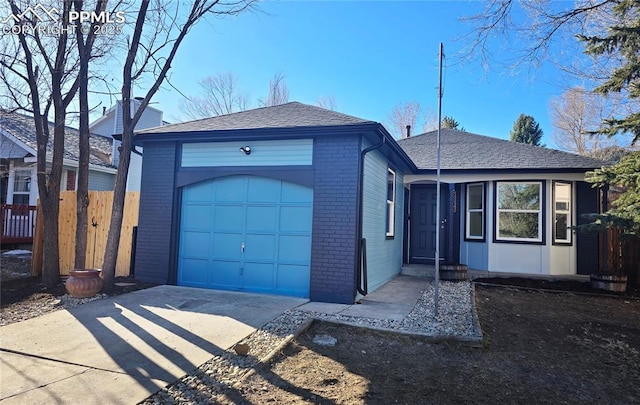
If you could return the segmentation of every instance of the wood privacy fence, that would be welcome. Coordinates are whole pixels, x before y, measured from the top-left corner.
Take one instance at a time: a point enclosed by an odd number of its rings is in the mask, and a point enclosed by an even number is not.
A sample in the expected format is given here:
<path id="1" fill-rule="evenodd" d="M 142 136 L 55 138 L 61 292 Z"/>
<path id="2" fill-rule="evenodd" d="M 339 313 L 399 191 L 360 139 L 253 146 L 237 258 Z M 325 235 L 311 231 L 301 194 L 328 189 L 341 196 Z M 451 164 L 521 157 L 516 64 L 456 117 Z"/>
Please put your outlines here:
<path id="1" fill-rule="evenodd" d="M 611 228 L 606 231 L 606 246 L 607 268 L 612 274 L 627 275 L 629 284 L 640 284 L 640 238 L 634 237 L 621 237 L 622 233 L 619 229 Z M 603 268 L 604 252 L 605 248 L 601 242 L 600 247 L 600 268 Z"/>
<path id="2" fill-rule="evenodd" d="M 89 191 L 87 248 L 86 253 L 86 268 L 98 268 L 102 267 L 111 215 L 113 196 L 113 191 Z M 61 195 L 59 219 L 59 239 L 60 269 L 61 275 L 65 275 L 74 268 L 75 250 L 76 215 L 76 191 L 62 191 Z M 125 207 L 116 268 L 116 276 L 128 276 L 130 272 L 130 266 L 132 250 L 133 228 L 138 222 L 139 192 L 127 192 L 125 200 Z M 40 273 L 42 268 L 42 217 L 39 213 L 35 234 L 33 250 L 33 273 Z"/>

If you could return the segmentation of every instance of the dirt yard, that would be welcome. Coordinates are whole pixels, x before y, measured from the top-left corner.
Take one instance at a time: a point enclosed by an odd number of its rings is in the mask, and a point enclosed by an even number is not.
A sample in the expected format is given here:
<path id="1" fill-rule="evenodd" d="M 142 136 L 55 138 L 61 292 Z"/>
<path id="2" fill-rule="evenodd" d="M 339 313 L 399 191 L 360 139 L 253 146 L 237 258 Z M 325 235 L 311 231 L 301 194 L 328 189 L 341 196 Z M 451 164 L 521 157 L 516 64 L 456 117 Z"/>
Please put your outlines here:
<path id="1" fill-rule="evenodd" d="M 325 323 L 317 323 L 287 346 L 271 363 L 260 369 L 237 390 L 228 390 L 221 403 L 282 404 L 305 403 L 336 404 L 513 403 L 640 403 L 640 301 L 636 298 L 523 290 L 507 287 L 477 286 L 476 297 L 479 316 L 485 338 L 483 347 L 473 347 L 459 343 L 432 343 L 424 339 L 370 331 Z M 338 340 L 334 347 L 321 346 L 312 342 L 318 334 L 329 334 Z"/>
<path id="2" fill-rule="evenodd" d="M 484 283 L 499 283 L 503 286 L 476 285 L 476 304 L 485 339 L 480 347 L 450 342 L 434 343 L 424 339 L 318 322 L 290 344 L 268 364 L 256 369 L 256 373 L 218 399 L 222 403 L 257 404 L 284 404 L 307 403 L 323 404 L 526 403 L 626 403 L 640 403 L 640 291 L 635 286 L 624 296 L 613 296 L 594 292 L 585 283 L 565 282 L 556 283 L 527 279 L 484 279 Z M 43 288 L 36 279 L 28 278 L 28 262 L 2 259 L 3 276 L 0 315 L 5 324 L 61 309 L 59 299 L 65 292 L 62 284 L 50 289 Z M 327 334 L 337 339 L 335 347 L 321 346 L 313 342 L 314 336 Z M 132 285 L 116 287 L 116 294 L 147 287 L 132 280 Z M 569 290 L 574 292 L 554 292 L 548 290 Z"/>

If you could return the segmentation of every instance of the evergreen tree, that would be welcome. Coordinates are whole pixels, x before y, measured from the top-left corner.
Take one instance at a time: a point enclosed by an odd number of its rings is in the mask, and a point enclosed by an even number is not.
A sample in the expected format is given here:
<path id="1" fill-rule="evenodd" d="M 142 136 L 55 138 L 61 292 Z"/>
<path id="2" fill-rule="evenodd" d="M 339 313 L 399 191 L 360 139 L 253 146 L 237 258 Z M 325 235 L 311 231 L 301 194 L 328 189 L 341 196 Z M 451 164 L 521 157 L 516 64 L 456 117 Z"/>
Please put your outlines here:
<path id="1" fill-rule="evenodd" d="M 624 0 L 619 2 L 613 10 L 615 15 L 618 19 L 618 25 L 610 26 L 605 37 L 591 37 L 579 36 L 586 43 L 586 53 L 596 56 L 615 57 L 622 59 L 622 63 L 611 71 L 609 78 L 602 84 L 595 88 L 595 92 L 607 95 L 611 93 L 621 93 L 630 99 L 636 99 L 640 97 L 640 20 L 637 16 L 640 11 L 640 3 L 630 0 Z M 640 139 L 640 112 L 633 112 L 624 117 L 604 119 L 603 125 L 597 132 L 612 136 L 621 133 L 630 133 L 634 135 L 633 144 Z"/>
<path id="2" fill-rule="evenodd" d="M 444 116 L 442 120 L 442 128 L 449 129 L 453 129 L 463 131 L 465 130 L 464 127 L 460 127 L 460 123 L 454 118 L 450 116 Z"/>
<path id="3" fill-rule="evenodd" d="M 511 141 L 540 146 L 544 146 L 541 142 L 543 133 L 538 124 L 532 116 L 521 114 L 514 123 L 513 128 L 510 133 L 510 139 Z"/>
<path id="4" fill-rule="evenodd" d="M 579 37 L 586 44 L 586 53 L 594 56 L 620 60 L 620 64 L 613 68 L 607 80 L 594 90 L 604 95 L 618 93 L 630 100 L 640 99 L 640 17 L 640 2 L 629 0 L 620 0 L 613 9 L 613 16 L 618 20 L 607 31 L 605 36 Z M 594 216 L 594 222 L 589 224 L 592 228 L 615 227 L 622 229 L 625 233 L 640 236 L 640 153 L 631 153 L 624 157 L 615 165 L 598 169 L 586 179 L 596 186 L 621 186 L 624 191 L 605 214 Z M 634 135 L 632 145 L 640 139 L 640 112 L 634 111 L 622 117 L 612 117 L 603 121 L 603 126 L 595 132 L 613 136 L 620 133 L 629 133 Z M 637 105 L 637 100 L 633 105 Z"/>

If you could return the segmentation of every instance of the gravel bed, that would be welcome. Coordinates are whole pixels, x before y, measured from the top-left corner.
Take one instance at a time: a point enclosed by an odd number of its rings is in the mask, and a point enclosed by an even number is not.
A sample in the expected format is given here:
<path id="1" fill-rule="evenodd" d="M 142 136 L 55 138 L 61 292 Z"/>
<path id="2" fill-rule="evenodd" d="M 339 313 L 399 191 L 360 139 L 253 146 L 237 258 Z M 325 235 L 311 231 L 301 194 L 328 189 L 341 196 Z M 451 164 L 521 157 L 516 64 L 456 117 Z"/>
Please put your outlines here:
<path id="1" fill-rule="evenodd" d="M 311 318 L 346 323 L 358 326 L 445 338 L 456 338 L 464 340 L 482 339 L 473 303 L 473 290 L 470 282 L 440 282 L 439 287 L 439 316 L 434 317 L 433 305 L 434 293 L 433 283 L 427 287 L 411 312 L 402 321 L 372 319 L 294 310 L 287 311 L 244 339 L 240 343 L 249 345 L 250 351 L 248 356 L 238 356 L 232 348 L 221 352 L 189 374 L 146 399 L 142 404 L 206 404 L 218 401 L 220 394 L 238 384 L 258 363 L 283 344 L 288 336 L 295 335 Z"/>
<path id="2" fill-rule="evenodd" d="M 59 297 L 51 296 L 40 297 L 31 301 L 24 301 L 2 307 L 0 311 L 0 326 L 2 326 L 40 316 L 50 312 L 62 309 L 69 309 L 85 303 L 108 297 L 106 294 L 101 294 L 88 298 L 75 298 L 66 294 Z"/>

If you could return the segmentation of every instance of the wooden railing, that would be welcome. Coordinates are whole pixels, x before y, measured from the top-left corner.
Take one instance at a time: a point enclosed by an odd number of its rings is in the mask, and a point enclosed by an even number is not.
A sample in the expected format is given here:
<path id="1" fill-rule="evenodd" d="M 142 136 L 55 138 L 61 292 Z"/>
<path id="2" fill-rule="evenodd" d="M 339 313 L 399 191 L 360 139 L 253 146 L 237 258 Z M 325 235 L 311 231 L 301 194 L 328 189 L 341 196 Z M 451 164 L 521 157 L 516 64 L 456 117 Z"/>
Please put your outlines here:
<path id="1" fill-rule="evenodd" d="M 21 243 L 29 244 L 33 242 L 33 236 L 36 220 L 36 206 L 22 205 L 13 205 L 1 204 L 2 232 L 0 242 L 4 244 Z"/>

